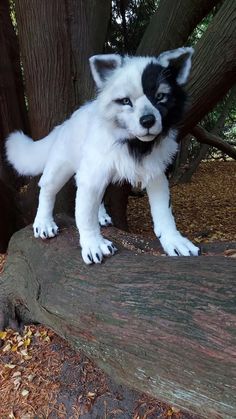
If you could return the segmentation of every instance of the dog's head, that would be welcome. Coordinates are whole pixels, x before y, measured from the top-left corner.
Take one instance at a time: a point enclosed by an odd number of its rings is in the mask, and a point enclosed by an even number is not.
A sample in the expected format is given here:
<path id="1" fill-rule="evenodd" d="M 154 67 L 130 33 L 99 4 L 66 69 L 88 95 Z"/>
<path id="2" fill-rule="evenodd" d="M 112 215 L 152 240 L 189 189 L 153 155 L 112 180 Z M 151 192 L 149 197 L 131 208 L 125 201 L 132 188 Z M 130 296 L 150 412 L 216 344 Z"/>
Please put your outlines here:
<path id="1" fill-rule="evenodd" d="M 186 100 L 186 96 L 183 87 L 187 80 L 190 72 L 193 49 L 189 47 L 164 52 L 157 57 L 123 57 L 115 54 L 101 55 L 97 55 L 90 58 L 90 63 L 92 74 L 99 91 L 98 98 L 103 113 L 103 117 L 113 122 L 117 126 L 124 129 L 130 139 L 137 138 L 143 142 L 149 142 L 154 140 L 159 134 L 167 133 L 170 128 L 175 128 L 181 120 Z"/>

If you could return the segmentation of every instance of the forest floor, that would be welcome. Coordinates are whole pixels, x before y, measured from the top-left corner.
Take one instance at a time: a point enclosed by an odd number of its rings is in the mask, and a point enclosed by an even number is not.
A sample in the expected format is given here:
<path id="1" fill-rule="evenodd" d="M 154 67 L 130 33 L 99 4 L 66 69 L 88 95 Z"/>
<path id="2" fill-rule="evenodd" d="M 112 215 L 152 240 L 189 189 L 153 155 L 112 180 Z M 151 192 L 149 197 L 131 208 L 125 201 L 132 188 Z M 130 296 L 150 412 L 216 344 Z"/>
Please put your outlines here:
<path id="1" fill-rule="evenodd" d="M 209 162 L 202 164 L 193 177 L 191 183 L 185 184 L 179 184 L 171 188 L 171 199 L 172 207 L 179 230 L 190 239 L 197 243 L 205 242 L 224 241 L 236 241 L 236 163 L 233 161 L 223 162 Z M 131 232 L 154 238 L 155 236 L 153 232 L 150 211 L 147 196 L 141 197 L 129 197 L 128 216 L 129 227 Z"/>
<path id="2" fill-rule="evenodd" d="M 22 419 L 47 418 L 122 419 L 154 419 L 158 418 L 187 419 L 197 418 L 128 388 L 117 384 L 103 372 L 81 352 L 75 352 L 66 342 L 51 331 L 41 326 L 26 326 L 21 334 L 10 330 L 0 332 L 3 344 L 0 354 L 0 418 Z M 190 184 L 178 185 L 171 189 L 172 203 L 179 230 L 197 243 L 219 241 L 236 241 L 236 235 L 236 166 L 234 162 L 203 163 Z M 131 232 L 153 238 L 151 218 L 146 195 L 143 197 L 130 197 L 128 212 L 129 223 Z M 5 255 L 0 255 L 0 272 L 4 269 Z"/>

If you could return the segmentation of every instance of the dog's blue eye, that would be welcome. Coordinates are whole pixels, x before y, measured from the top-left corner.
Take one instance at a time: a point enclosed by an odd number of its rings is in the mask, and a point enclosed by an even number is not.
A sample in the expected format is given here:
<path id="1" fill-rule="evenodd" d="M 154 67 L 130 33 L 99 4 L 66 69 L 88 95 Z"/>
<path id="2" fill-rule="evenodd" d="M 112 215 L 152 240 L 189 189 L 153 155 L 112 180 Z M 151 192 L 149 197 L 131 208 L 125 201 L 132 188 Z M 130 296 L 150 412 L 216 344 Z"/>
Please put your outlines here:
<path id="1" fill-rule="evenodd" d="M 131 100 L 128 98 L 123 98 L 122 100 L 122 104 L 125 105 L 133 106 L 132 105 Z"/>
<path id="2" fill-rule="evenodd" d="M 157 101 L 160 101 L 164 99 L 165 98 L 165 94 L 163 93 L 158 93 L 156 96 Z"/>
<path id="3" fill-rule="evenodd" d="M 124 98 L 120 99 L 117 99 L 116 101 L 118 104 L 132 106 L 132 103 L 130 99 L 128 98 Z"/>

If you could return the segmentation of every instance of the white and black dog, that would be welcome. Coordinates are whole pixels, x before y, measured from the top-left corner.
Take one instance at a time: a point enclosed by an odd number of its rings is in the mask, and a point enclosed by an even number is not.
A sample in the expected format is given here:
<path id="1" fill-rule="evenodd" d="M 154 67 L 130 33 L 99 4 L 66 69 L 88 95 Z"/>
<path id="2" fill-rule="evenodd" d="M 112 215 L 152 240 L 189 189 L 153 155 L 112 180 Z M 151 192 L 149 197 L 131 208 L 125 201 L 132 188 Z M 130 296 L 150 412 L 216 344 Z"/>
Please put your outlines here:
<path id="1" fill-rule="evenodd" d="M 69 179 L 75 174 L 77 189 L 75 212 L 76 223 L 79 230 L 83 261 L 87 264 L 100 263 L 104 256 L 114 255 L 116 249 L 112 243 L 101 236 L 99 225 L 99 220 L 107 219 L 104 206 L 100 206 L 106 186 L 111 182 L 129 181 L 133 185 L 141 182 L 146 189 L 149 197 L 155 232 L 167 254 L 171 256 L 182 255 L 198 255 L 199 249 L 177 231 L 169 202 L 169 190 L 165 170 L 171 161 L 177 150 L 177 128 L 185 108 L 186 96 L 182 86 L 186 83 L 190 72 L 193 49 L 187 47 L 165 52 L 157 57 L 123 57 L 115 54 L 97 55 L 90 58 L 91 71 L 99 92 L 96 99 L 86 104 L 74 113 L 71 117 L 40 141 L 33 141 L 21 132 L 16 132 L 10 135 L 6 143 L 6 151 L 8 160 L 20 174 L 34 176 L 43 173 L 39 183 L 40 188 L 39 205 L 33 227 L 35 237 L 47 238 L 55 236 L 59 230 L 53 219 L 53 210 L 56 194 Z"/>

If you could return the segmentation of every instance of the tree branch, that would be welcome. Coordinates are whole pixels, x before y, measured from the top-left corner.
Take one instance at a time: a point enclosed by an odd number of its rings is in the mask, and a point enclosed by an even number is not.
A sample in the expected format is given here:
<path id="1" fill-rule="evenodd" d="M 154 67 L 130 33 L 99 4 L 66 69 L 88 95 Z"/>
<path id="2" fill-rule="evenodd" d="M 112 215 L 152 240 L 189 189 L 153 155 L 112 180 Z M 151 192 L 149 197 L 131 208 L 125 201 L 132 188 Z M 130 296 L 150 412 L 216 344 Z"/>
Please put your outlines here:
<path id="1" fill-rule="evenodd" d="M 195 126 L 191 131 L 191 132 L 196 139 L 201 143 L 207 144 L 211 146 L 215 147 L 234 159 L 236 159 L 236 148 L 232 146 L 218 136 L 214 134 L 210 133 L 200 126 Z"/>

